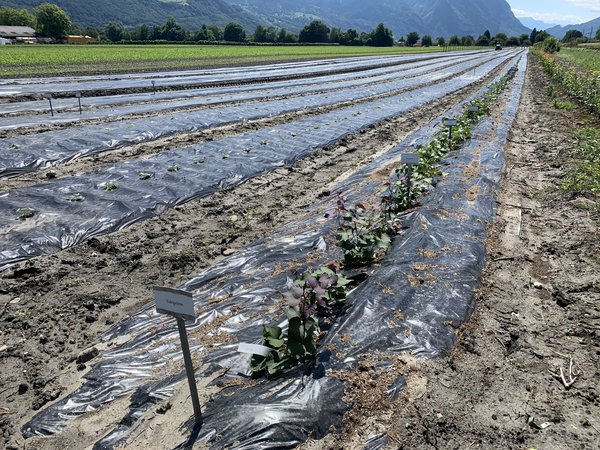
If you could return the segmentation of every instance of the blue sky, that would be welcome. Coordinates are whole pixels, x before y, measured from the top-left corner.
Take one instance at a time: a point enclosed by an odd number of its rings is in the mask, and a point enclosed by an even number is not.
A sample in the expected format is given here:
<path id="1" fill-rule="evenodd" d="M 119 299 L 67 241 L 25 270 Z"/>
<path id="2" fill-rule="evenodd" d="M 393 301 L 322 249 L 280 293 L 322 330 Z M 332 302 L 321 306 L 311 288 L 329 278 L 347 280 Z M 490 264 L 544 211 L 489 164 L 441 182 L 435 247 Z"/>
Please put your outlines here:
<path id="1" fill-rule="evenodd" d="M 517 17 L 529 17 L 549 23 L 554 23 L 562 25 L 583 23 L 598 17 L 600 17 L 600 0 L 507 0 Z"/>

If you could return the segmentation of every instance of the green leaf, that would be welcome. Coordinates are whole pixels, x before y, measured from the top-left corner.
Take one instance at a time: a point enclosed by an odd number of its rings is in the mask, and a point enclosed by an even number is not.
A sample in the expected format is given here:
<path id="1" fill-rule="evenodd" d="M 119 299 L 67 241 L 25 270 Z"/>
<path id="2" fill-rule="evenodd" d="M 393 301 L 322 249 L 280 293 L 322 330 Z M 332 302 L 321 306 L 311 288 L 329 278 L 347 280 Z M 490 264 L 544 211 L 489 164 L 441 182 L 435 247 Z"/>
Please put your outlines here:
<path id="1" fill-rule="evenodd" d="M 268 327 L 264 326 L 263 329 L 263 338 L 267 345 L 275 349 L 279 349 L 284 346 L 285 343 L 282 329 L 279 327 Z"/>

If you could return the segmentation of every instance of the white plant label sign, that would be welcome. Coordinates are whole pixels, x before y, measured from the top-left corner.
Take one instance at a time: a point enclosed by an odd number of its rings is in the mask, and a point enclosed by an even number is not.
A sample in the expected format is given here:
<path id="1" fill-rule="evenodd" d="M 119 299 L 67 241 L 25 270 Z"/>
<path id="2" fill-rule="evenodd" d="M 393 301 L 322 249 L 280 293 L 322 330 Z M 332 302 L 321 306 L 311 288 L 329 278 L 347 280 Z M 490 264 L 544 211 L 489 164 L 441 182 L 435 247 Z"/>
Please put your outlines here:
<path id="1" fill-rule="evenodd" d="M 419 155 L 414 153 L 405 153 L 401 155 L 401 161 L 400 159 L 401 164 L 414 165 L 418 165 L 419 163 Z"/>
<path id="2" fill-rule="evenodd" d="M 192 293 L 175 289 L 163 287 L 154 287 L 154 296 L 157 312 L 180 317 L 189 320 L 194 320 L 196 318 Z"/>
<path id="3" fill-rule="evenodd" d="M 443 123 L 447 126 L 456 126 L 457 124 L 457 119 L 444 119 Z"/>

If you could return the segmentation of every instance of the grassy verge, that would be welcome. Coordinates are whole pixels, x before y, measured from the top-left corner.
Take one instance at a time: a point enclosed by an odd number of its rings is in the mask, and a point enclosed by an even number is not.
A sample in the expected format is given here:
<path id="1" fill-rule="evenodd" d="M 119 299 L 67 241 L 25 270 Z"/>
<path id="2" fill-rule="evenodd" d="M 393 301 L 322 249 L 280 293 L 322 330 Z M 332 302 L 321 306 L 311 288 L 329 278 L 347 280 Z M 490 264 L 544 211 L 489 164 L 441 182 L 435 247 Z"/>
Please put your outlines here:
<path id="1" fill-rule="evenodd" d="M 559 109 L 570 110 L 575 109 L 576 105 L 571 101 L 562 99 L 561 93 L 592 111 L 596 114 L 600 114 L 600 84 L 598 80 L 598 76 L 600 69 L 600 50 L 587 50 L 583 53 L 577 49 L 562 49 L 560 53 L 560 59 L 553 55 L 538 51 L 534 52 L 541 60 L 546 71 L 551 77 L 554 84 L 549 87 L 549 93 L 555 107 Z M 562 182 L 563 191 L 579 196 L 579 203 L 586 208 L 596 216 L 600 216 L 600 127 L 587 125 L 578 128 L 573 134 L 573 147 L 564 155 L 573 162 Z"/>
<path id="2" fill-rule="evenodd" d="M 559 85 L 571 98 L 589 109 L 596 114 L 600 114 L 600 80 L 597 73 L 584 67 L 572 62 L 567 62 L 567 56 L 559 56 L 547 53 L 540 50 L 534 50 L 533 53 L 539 57 L 546 71 L 555 83 Z M 590 50 L 595 53 L 598 65 L 600 68 L 600 51 Z M 560 53 L 568 54 L 569 49 L 563 49 Z M 592 64 L 589 60 L 588 65 Z"/>
<path id="3" fill-rule="evenodd" d="M 593 127 L 581 127 L 574 134 L 574 148 L 567 154 L 575 160 L 575 165 L 570 171 L 563 181 L 563 187 L 566 191 L 591 197 L 595 199 L 597 203 L 600 201 L 600 129 Z"/>
<path id="4" fill-rule="evenodd" d="M 600 46 L 596 47 L 578 47 L 576 48 L 562 47 L 557 56 L 563 60 L 583 68 L 596 74 L 596 75 L 600 75 Z"/>
<path id="5" fill-rule="evenodd" d="M 437 47 L 421 48 L 326 46 L 251 46 L 219 45 L 180 45 L 166 44 L 164 45 L 36 45 L 4 46 L 0 47 L 0 77 L 16 77 L 42 75 L 65 74 L 114 73 L 138 71 L 200 68 L 328 58 L 362 56 L 392 55 L 409 53 L 440 52 L 444 48 Z"/>

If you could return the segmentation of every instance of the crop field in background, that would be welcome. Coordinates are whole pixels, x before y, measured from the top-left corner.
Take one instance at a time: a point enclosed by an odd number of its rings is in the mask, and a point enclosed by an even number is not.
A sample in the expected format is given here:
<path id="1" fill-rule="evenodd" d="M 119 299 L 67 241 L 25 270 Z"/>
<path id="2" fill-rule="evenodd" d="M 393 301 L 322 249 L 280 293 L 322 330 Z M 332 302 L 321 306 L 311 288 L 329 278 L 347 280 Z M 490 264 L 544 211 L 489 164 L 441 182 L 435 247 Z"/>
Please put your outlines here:
<path id="1" fill-rule="evenodd" d="M 84 73 L 112 73 L 161 69 L 180 69 L 204 67 L 231 66 L 246 64 L 343 57 L 387 55 L 407 53 L 440 52 L 445 49 L 441 47 L 418 48 L 346 46 L 259 46 L 215 45 L 188 45 L 167 44 L 163 45 L 39 45 L 3 46 L 0 50 L 0 77 L 12 77 L 66 73 L 71 74 Z M 465 49 L 461 47 L 452 47 L 453 50 Z"/>
<path id="2" fill-rule="evenodd" d="M 597 74 L 600 74 L 600 47 L 572 48 L 563 47 L 557 56 L 566 61 L 580 66 Z"/>
<path id="3" fill-rule="evenodd" d="M 600 96 L 598 92 L 598 75 L 600 75 L 600 48 L 562 48 L 560 52 L 556 54 L 559 58 L 555 60 L 551 55 L 540 54 L 546 70 L 560 87 L 563 92 L 597 115 L 600 111 Z M 600 192 L 600 133 L 598 129 L 593 127 L 577 129 L 574 135 L 575 147 L 570 156 L 574 158 L 576 163 L 571 169 L 568 176 L 563 180 L 562 186 L 567 192 L 581 193 L 592 196 L 597 196 Z M 571 109 L 575 106 L 569 101 L 563 101 L 554 94 L 554 105 L 560 109 Z M 600 205 L 597 201 L 594 209 L 600 210 Z"/>

